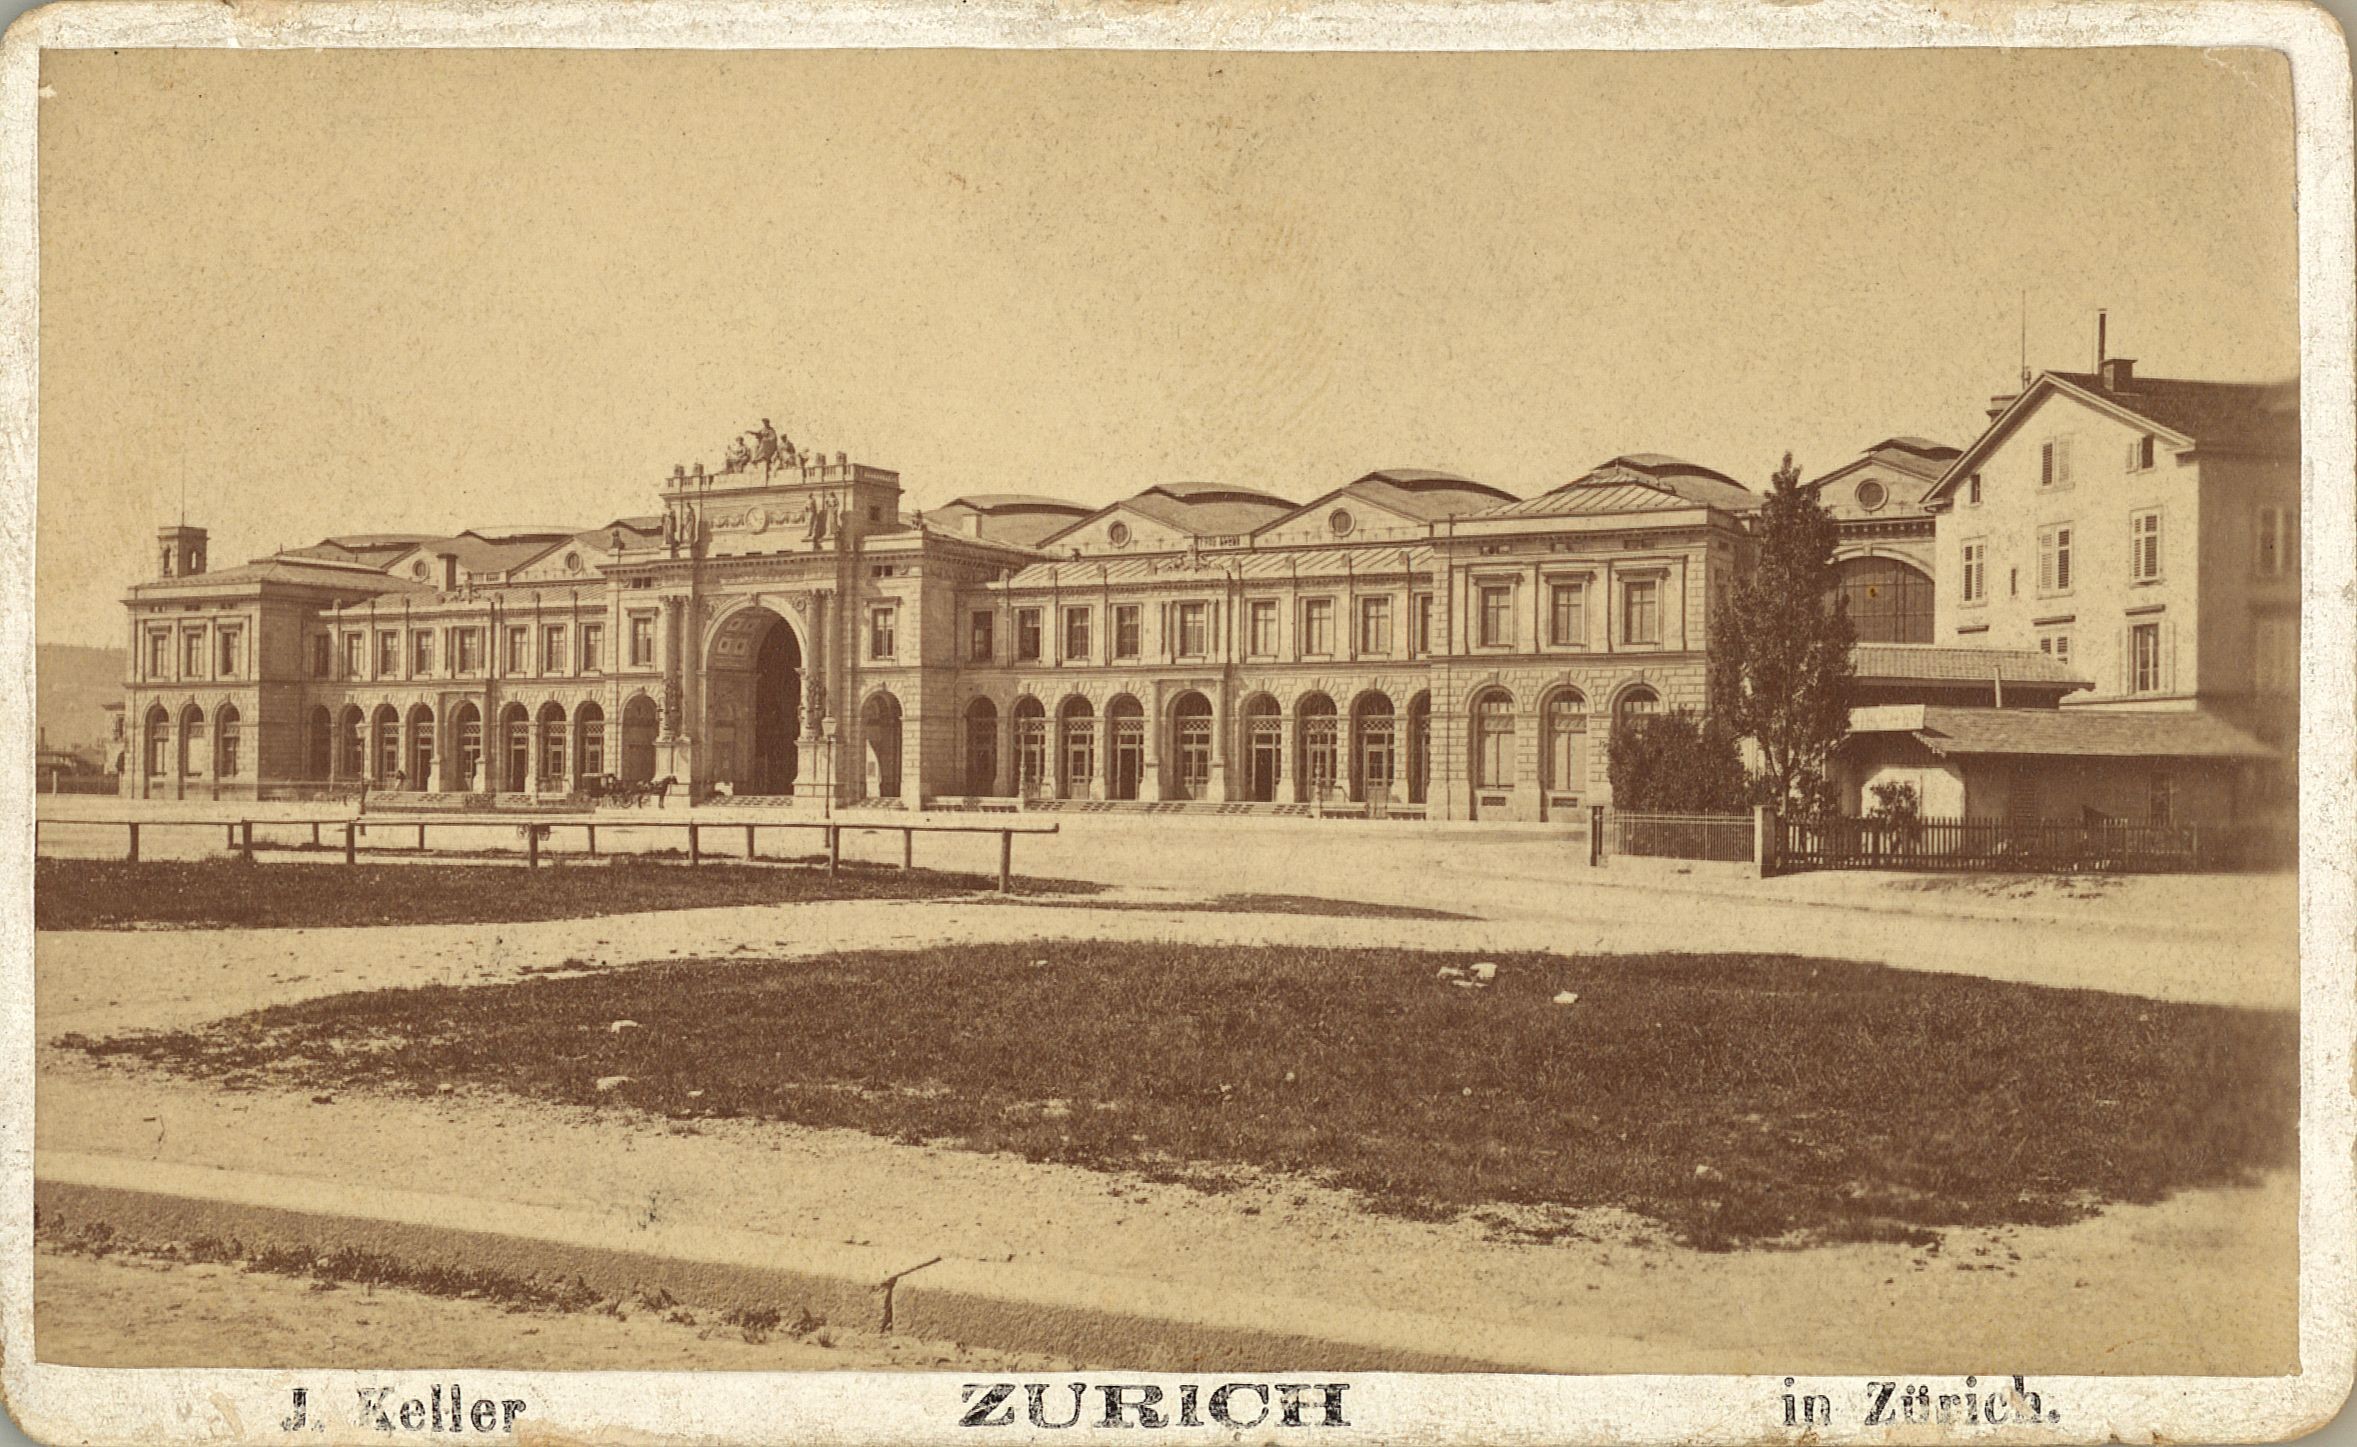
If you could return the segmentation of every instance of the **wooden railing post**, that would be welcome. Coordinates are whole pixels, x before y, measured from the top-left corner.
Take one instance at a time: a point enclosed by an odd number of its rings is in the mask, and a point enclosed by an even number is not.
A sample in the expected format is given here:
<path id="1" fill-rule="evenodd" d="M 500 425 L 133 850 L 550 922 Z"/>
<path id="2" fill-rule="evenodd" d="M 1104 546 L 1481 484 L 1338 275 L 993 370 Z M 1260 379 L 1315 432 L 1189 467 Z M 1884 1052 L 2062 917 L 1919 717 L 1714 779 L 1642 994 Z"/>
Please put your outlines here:
<path id="1" fill-rule="evenodd" d="M 840 826 L 829 826 L 827 830 L 828 848 L 828 866 L 830 875 L 839 873 L 841 858 L 841 835 L 842 831 Z"/>
<path id="2" fill-rule="evenodd" d="M 356 824 L 347 821 L 344 825 L 344 862 L 349 865 L 356 863 Z"/>
<path id="3" fill-rule="evenodd" d="M 128 827 L 128 838 L 127 861 L 135 863 L 139 860 L 139 848 L 140 826 L 137 822 L 129 822 Z"/>
<path id="4" fill-rule="evenodd" d="M 1599 804 L 1589 806 L 1589 867 L 1600 867 L 1604 859 L 1605 806 Z"/>
<path id="5" fill-rule="evenodd" d="M 426 824 L 421 821 L 416 825 L 417 835 L 417 848 L 420 853 L 424 852 L 426 848 Z"/>
<path id="6" fill-rule="evenodd" d="M 597 857 L 596 826 L 593 822 L 585 825 L 588 856 Z"/>
<path id="7" fill-rule="evenodd" d="M 1011 857 L 1013 830 L 1008 830 L 1000 830 L 1001 844 L 999 867 L 998 892 L 1003 894 L 1011 892 Z"/>
<path id="8" fill-rule="evenodd" d="M 700 827 L 692 822 L 687 825 L 689 849 L 689 861 L 691 866 L 700 864 Z"/>
<path id="9" fill-rule="evenodd" d="M 541 825 L 536 822 L 527 822 L 525 827 L 527 843 L 527 863 L 529 869 L 537 869 L 539 864 Z"/>
<path id="10" fill-rule="evenodd" d="M 253 820 L 244 820 L 240 826 L 240 855 L 249 864 L 253 858 Z"/>
<path id="11" fill-rule="evenodd" d="M 745 826 L 745 857 L 749 861 L 757 857 L 756 826 L 750 823 Z"/>
<path id="12" fill-rule="evenodd" d="M 913 835 L 915 831 L 911 828 L 903 828 L 903 851 L 902 870 L 907 871 L 913 868 Z"/>

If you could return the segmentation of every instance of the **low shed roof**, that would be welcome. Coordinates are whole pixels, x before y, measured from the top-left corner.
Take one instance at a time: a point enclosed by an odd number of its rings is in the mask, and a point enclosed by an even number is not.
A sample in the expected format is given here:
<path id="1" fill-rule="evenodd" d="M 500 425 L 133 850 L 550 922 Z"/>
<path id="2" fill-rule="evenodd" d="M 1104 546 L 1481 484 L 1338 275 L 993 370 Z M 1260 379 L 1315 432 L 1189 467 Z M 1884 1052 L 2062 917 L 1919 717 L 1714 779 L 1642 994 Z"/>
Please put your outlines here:
<path id="1" fill-rule="evenodd" d="M 2162 712 L 2101 711 L 2086 709 L 2010 709 L 1914 705 L 1853 710 L 1851 734 L 1908 733 L 1938 756 L 2039 756 L 2267 759 L 2275 752 L 2227 722 L 2200 711 Z"/>

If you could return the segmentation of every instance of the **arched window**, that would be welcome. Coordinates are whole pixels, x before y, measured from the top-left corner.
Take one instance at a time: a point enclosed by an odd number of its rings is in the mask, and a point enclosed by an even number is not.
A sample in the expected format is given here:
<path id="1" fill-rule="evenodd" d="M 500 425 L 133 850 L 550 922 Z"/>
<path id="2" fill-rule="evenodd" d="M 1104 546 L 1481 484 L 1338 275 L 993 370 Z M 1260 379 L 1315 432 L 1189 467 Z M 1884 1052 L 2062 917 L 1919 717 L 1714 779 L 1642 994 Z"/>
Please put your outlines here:
<path id="1" fill-rule="evenodd" d="M 979 797 L 995 794 L 997 787 L 998 733 L 998 711 L 990 698 L 978 697 L 970 703 L 966 712 L 966 790 L 969 795 Z"/>
<path id="2" fill-rule="evenodd" d="M 475 704 L 470 701 L 460 703 L 454 717 L 456 726 L 454 743 L 456 771 L 456 786 L 460 791 L 477 792 L 486 789 L 488 782 L 483 776 L 484 733 L 482 720 Z"/>
<path id="3" fill-rule="evenodd" d="M 1087 699 L 1076 696 L 1066 700 L 1059 709 L 1060 776 L 1065 798 L 1093 799 L 1097 767 L 1096 722 L 1092 706 Z"/>
<path id="4" fill-rule="evenodd" d="M 644 694 L 637 694 L 625 704 L 622 719 L 621 778 L 629 782 L 651 782 L 655 774 L 658 710 L 652 699 Z"/>
<path id="5" fill-rule="evenodd" d="M 602 707 L 594 701 L 581 703 L 574 711 L 573 725 L 575 734 L 579 777 L 586 779 L 600 779 L 606 774 L 606 751 L 605 728 Z"/>
<path id="6" fill-rule="evenodd" d="M 500 789 L 511 792 L 524 790 L 530 777 L 531 724 L 529 715 L 522 704 L 512 704 L 503 712 L 501 734 L 503 772 L 499 784 Z"/>
<path id="7" fill-rule="evenodd" d="M 1545 746 L 1543 756 L 1545 786 L 1552 795 L 1576 795 L 1586 787 L 1588 776 L 1587 722 L 1586 701 L 1576 689 L 1562 689 L 1549 697 L 1543 715 Z"/>
<path id="8" fill-rule="evenodd" d="M 1354 705 L 1352 763 L 1354 789 L 1360 799 L 1390 798 L 1397 771 L 1396 719 L 1390 697 L 1381 693 L 1370 692 L 1361 696 Z"/>
<path id="9" fill-rule="evenodd" d="M 357 705 L 346 707 L 339 721 L 337 743 L 340 774 L 346 781 L 357 780 L 364 772 L 366 757 L 364 734 L 364 715 Z"/>
<path id="10" fill-rule="evenodd" d="M 1623 729 L 1641 726 L 1646 719 L 1662 712 L 1662 702 L 1658 693 L 1650 685 L 1637 685 L 1623 693 L 1617 706 L 1616 728 Z"/>
<path id="11" fill-rule="evenodd" d="M 161 705 L 152 706 L 144 721 L 143 764 L 145 773 L 151 777 L 161 777 L 169 772 L 171 731 L 169 715 Z"/>
<path id="12" fill-rule="evenodd" d="M 1933 642 L 1933 583 L 1927 575 L 1897 558 L 1865 557 L 1846 560 L 1835 567 L 1835 592 L 1846 604 L 1859 642 L 1927 643 Z"/>
<path id="13" fill-rule="evenodd" d="M 1027 797 L 1037 796 L 1044 790 L 1048 774 L 1048 737 L 1044 704 L 1035 697 L 1026 696 L 1017 700 L 1012 711 L 1018 773 L 1018 792 Z"/>
<path id="14" fill-rule="evenodd" d="M 1174 797 L 1191 800 L 1208 798 L 1212 748 L 1213 710 L 1210 701 L 1200 692 L 1190 691 L 1174 701 L 1171 712 L 1175 759 Z"/>
<path id="15" fill-rule="evenodd" d="M 1323 693 L 1312 693 L 1303 698 L 1297 706 L 1298 751 L 1300 760 L 1299 776 L 1305 791 L 1302 797 L 1304 802 L 1325 799 L 1333 793 L 1338 775 L 1338 714 L 1334 702 Z"/>
<path id="16" fill-rule="evenodd" d="M 207 762 L 207 731 L 205 717 L 197 705 L 191 704 L 182 713 L 179 761 L 179 773 L 192 776 L 205 774 Z"/>
<path id="17" fill-rule="evenodd" d="M 372 750 L 376 763 L 374 776 L 379 782 L 388 781 L 401 770 L 401 735 L 399 714 L 390 703 L 379 707 L 372 719 Z"/>
<path id="18" fill-rule="evenodd" d="M 1489 789 L 1509 788 L 1514 781 L 1514 702 L 1510 695 L 1493 689 L 1476 699 L 1472 711 L 1473 777 L 1475 787 Z"/>
<path id="19" fill-rule="evenodd" d="M 1242 710 L 1247 798 L 1257 802 L 1274 802 L 1283 774 L 1283 728 L 1280 705 L 1268 694 L 1260 694 L 1247 701 Z"/>
<path id="20" fill-rule="evenodd" d="M 431 706 L 421 703 L 413 706 L 408 715 L 409 747 L 409 787 L 416 790 L 433 790 L 440 787 L 434 773 L 437 756 L 435 716 Z"/>
<path id="21" fill-rule="evenodd" d="M 541 754 L 539 771 L 545 787 L 555 789 L 570 788 L 567 761 L 569 732 L 567 719 L 561 706 L 552 701 L 544 706 L 539 716 Z"/>
<path id="22" fill-rule="evenodd" d="M 1421 804 L 1427 802 L 1430 773 L 1430 734 L 1431 704 L 1429 691 L 1420 691 L 1410 700 L 1407 711 L 1407 776 L 1408 798 L 1411 803 Z"/>
<path id="23" fill-rule="evenodd" d="M 1110 751 L 1110 797 L 1119 800 L 1138 799 L 1144 768 L 1145 720 L 1143 705 L 1133 697 L 1121 694 L 1108 704 L 1105 715 L 1106 746 Z"/>
<path id="24" fill-rule="evenodd" d="M 242 727 L 240 713 L 234 705 L 224 703 L 217 716 L 215 752 L 216 756 L 215 772 L 217 777 L 236 777 L 241 771 Z"/>

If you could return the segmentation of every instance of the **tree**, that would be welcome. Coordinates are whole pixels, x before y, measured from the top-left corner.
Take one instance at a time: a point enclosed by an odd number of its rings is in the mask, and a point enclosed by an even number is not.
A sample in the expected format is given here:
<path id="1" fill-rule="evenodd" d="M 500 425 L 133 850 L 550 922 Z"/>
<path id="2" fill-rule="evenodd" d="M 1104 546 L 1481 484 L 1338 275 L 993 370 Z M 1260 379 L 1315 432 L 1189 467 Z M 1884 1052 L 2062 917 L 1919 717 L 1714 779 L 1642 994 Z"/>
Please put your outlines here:
<path id="1" fill-rule="evenodd" d="M 1734 738 L 1714 720 L 1698 721 L 1689 709 L 1628 719 L 1612 733 L 1607 760 L 1614 807 L 1630 813 L 1733 813 L 1748 807 L 1748 782 Z"/>
<path id="2" fill-rule="evenodd" d="M 1756 563 L 1714 621 L 1710 671 L 1711 714 L 1716 723 L 1758 745 L 1761 792 L 1768 801 L 1786 807 L 1807 795 L 1847 730 L 1854 628 L 1834 584 L 1835 525 L 1812 490 L 1802 487 L 1798 469 L 1787 452 L 1755 521 Z"/>

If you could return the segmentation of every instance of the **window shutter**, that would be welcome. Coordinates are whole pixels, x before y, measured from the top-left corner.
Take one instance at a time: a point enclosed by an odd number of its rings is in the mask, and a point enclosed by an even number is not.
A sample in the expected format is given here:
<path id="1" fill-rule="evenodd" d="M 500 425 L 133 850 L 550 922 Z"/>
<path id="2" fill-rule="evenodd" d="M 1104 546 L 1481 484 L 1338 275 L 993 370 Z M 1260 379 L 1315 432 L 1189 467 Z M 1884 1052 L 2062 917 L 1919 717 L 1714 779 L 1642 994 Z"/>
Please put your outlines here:
<path id="1" fill-rule="evenodd" d="M 2127 458 L 2126 467 L 2128 471 L 2138 470 L 2140 445 L 2136 440 L 2130 440 L 2127 445 Z"/>
<path id="2" fill-rule="evenodd" d="M 2056 444 L 2057 451 L 2056 482 L 2067 483 L 2071 480 L 2071 439 L 2067 437 L 2058 440 Z"/>
<path id="3" fill-rule="evenodd" d="M 2172 620 L 2163 620 L 2160 626 L 2160 688 L 2162 692 L 2172 693 L 2176 691 L 2176 660 L 2177 624 Z"/>
<path id="4" fill-rule="evenodd" d="M 2051 591 L 2055 585 L 2055 535 L 2049 531 L 2040 533 L 2038 541 L 2039 550 L 2038 571 L 2038 587 L 2041 592 Z"/>
<path id="5" fill-rule="evenodd" d="M 2123 628 L 2116 634 L 2116 654 L 2118 662 L 2118 679 L 2117 692 L 2123 695 L 2133 692 L 2133 661 L 2131 655 L 2131 642 L 2132 630 Z"/>
<path id="6" fill-rule="evenodd" d="M 2041 486 L 2050 486 L 2055 480 L 2056 443 L 2047 442 L 2041 445 Z"/>

